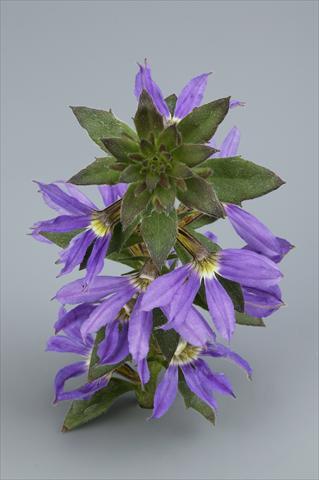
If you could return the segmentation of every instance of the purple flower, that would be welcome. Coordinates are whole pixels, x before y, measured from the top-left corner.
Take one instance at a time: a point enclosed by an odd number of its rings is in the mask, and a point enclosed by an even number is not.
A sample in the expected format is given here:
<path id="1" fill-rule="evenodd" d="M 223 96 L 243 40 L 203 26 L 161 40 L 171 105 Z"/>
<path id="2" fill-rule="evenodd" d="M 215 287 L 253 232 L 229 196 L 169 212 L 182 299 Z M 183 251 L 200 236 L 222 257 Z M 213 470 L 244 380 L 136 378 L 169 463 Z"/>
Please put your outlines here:
<path id="1" fill-rule="evenodd" d="M 55 326 L 57 331 L 64 330 L 64 335 L 55 335 L 48 340 L 46 350 L 63 353 L 74 353 L 82 356 L 85 360 L 70 364 L 64 367 L 57 372 L 54 383 L 55 391 L 55 398 L 54 403 L 64 400 L 69 400 L 86 399 L 99 390 L 108 385 L 109 378 L 105 376 L 91 382 L 86 383 L 80 387 L 69 391 L 65 391 L 64 387 L 67 380 L 82 375 L 87 374 L 89 366 L 94 342 L 92 336 L 88 335 L 83 339 L 80 330 L 81 325 L 89 313 L 94 310 L 94 306 L 87 304 L 83 304 L 68 312 L 62 306 L 59 313 L 59 318 Z"/>
<path id="2" fill-rule="evenodd" d="M 230 340 L 235 328 L 235 318 L 234 307 L 231 299 L 226 291 L 219 281 L 218 276 L 234 281 L 243 286 L 267 291 L 271 287 L 277 285 L 282 275 L 277 265 L 265 256 L 243 249 L 225 249 L 211 254 L 207 253 L 200 258 L 195 258 L 193 262 L 185 265 L 167 274 L 161 276 L 152 282 L 145 292 L 141 304 L 142 310 L 149 311 L 157 307 L 164 307 L 167 311 L 169 323 L 176 330 L 182 325 L 190 310 L 203 278 L 204 281 L 208 308 L 217 329 L 224 338 Z"/>
<path id="3" fill-rule="evenodd" d="M 227 395 L 235 396 L 231 385 L 226 376 L 222 373 L 213 372 L 208 365 L 200 356 L 207 356 L 216 358 L 220 357 L 229 358 L 244 369 L 250 377 L 252 373 L 251 367 L 243 358 L 223 345 L 216 343 L 207 345 L 203 347 L 195 347 L 181 339 L 174 355 L 162 379 L 158 385 L 155 393 L 153 414 L 151 418 L 159 418 L 165 414 L 174 401 L 177 394 L 178 386 L 179 369 L 181 371 L 190 390 L 204 402 L 215 410 L 217 408 L 217 404 L 214 394 L 215 392 Z"/>
<path id="4" fill-rule="evenodd" d="M 87 264 L 87 272 L 85 280 L 88 284 L 102 269 L 110 241 L 114 224 L 119 220 L 119 205 L 115 202 L 125 193 L 126 185 L 120 184 L 113 186 L 101 186 L 99 189 L 106 208 L 100 210 L 82 193 L 74 185 L 62 182 L 58 182 L 50 184 L 37 183 L 44 200 L 48 206 L 60 213 L 55 219 L 37 222 L 33 227 L 33 237 L 41 240 L 40 232 L 54 232 L 58 233 L 67 232 L 79 229 L 84 230 L 73 237 L 68 247 L 61 252 L 58 264 L 63 262 L 64 266 L 59 275 L 63 275 L 72 271 L 84 258 L 88 247 L 92 245 L 92 251 Z M 66 192 L 57 184 L 61 184 L 65 187 Z"/>
<path id="5" fill-rule="evenodd" d="M 178 97 L 173 115 L 171 115 L 162 93 L 159 87 L 152 78 L 150 67 L 145 59 L 144 65 L 139 65 L 139 70 L 135 79 L 135 87 L 134 92 L 138 100 L 143 90 L 146 90 L 151 97 L 159 113 L 170 121 L 172 118 L 177 122 L 189 114 L 192 110 L 200 105 L 202 101 L 210 73 L 205 73 L 192 78 L 181 91 Z M 230 109 L 243 103 L 233 99 L 230 103 Z"/>
<path id="6" fill-rule="evenodd" d="M 83 280 L 77 280 L 70 283 L 60 289 L 55 298 L 63 304 L 72 304 L 94 302 L 99 302 L 95 309 L 89 313 L 82 323 L 81 330 L 82 337 L 86 338 L 90 333 L 96 332 L 103 327 L 107 327 L 104 340 L 99 344 L 98 353 L 101 364 L 115 364 L 125 359 L 127 355 L 131 354 L 133 359 L 136 363 L 142 382 L 147 383 L 149 379 L 149 373 L 146 360 L 149 349 L 149 342 L 153 325 L 151 312 L 145 312 L 140 309 L 140 304 L 143 296 L 143 292 L 151 280 L 150 276 L 142 274 L 137 276 L 127 277 L 115 277 L 99 276 L 95 277 L 87 288 L 83 289 Z"/>
<path id="7" fill-rule="evenodd" d="M 277 263 L 281 261 L 282 259 L 293 247 L 287 240 L 274 236 L 272 232 L 259 220 L 254 216 L 236 205 L 230 204 L 224 204 L 224 208 L 226 212 L 227 216 L 236 232 L 248 244 L 245 248 L 262 254 Z"/>

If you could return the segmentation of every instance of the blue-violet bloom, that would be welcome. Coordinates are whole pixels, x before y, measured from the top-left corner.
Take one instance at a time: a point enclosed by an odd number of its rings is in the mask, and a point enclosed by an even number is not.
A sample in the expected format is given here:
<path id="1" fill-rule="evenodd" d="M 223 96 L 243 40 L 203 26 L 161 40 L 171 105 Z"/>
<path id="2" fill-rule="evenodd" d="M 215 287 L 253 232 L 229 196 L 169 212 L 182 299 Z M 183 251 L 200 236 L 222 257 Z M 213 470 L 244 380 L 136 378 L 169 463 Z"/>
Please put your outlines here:
<path id="1" fill-rule="evenodd" d="M 60 254 L 58 262 L 65 264 L 59 275 L 67 274 L 83 261 L 88 248 L 92 245 L 92 251 L 87 264 L 85 282 L 90 283 L 95 276 L 102 270 L 105 258 L 111 238 L 114 225 L 119 221 L 120 211 L 119 200 L 125 192 L 127 187 L 124 183 L 113 186 L 100 186 L 99 190 L 106 208 L 99 210 L 91 200 L 72 184 L 61 182 L 46 184 L 38 182 L 39 190 L 48 206 L 56 210 L 60 214 L 55 219 L 37 222 L 33 227 L 33 235 L 37 240 L 41 239 L 40 232 L 49 232 L 60 233 L 73 231 L 79 229 L 84 229 L 73 238 L 68 246 Z M 61 188 L 58 183 L 65 187 L 66 191 Z"/>

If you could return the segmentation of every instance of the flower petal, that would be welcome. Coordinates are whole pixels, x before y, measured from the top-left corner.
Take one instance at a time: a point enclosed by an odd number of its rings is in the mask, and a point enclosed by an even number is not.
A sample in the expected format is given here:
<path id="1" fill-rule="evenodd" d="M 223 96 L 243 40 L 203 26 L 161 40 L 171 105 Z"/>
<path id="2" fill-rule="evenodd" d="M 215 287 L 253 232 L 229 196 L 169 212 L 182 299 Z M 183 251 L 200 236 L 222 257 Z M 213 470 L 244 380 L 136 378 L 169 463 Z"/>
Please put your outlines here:
<path id="1" fill-rule="evenodd" d="M 179 288 L 172 299 L 170 305 L 169 312 L 169 316 L 170 320 L 174 320 L 175 326 L 180 324 L 184 322 L 193 303 L 193 301 L 199 289 L 200 285 L 200 278 L 196 271 L 190 270 L 189 275 L 187 279 Z"/>
<path id="2" fill-rule="evenodd" d="M 240 132 L 238 128 L 234 126 L 227 135 L 219 148 L 219 152 L 218 152 L 213 155 L 214 159 L 216 157 L 220 158 L 236 156 L 237 154 L 238 148 L 240 141 Z"/>
<path id="3" fill-rule="evenodd" d="M 103 299 L 106 295 L 126 289 L 131 285 L 129 278 L 125 277 L 103 276 L 99 276 L 94 278 L 90 285 L 86 285 L 85 279 L 81 279 L 73 281 L 67 284 L 58 291 L 55 297 L 61 304 L 78 304 L 86 302 L 95 302 Z"/>
<path id="4" fill-rule="evenodd" d="M 257 218 L 236 205 L 230 204 L 225 204 L 224 207 L 228 217 L 234 229 L 241 238 L 247 242 L 248 249 L 260 253 L 277 262 L 281 260 L 285 253 L 290 250 L 291 246 L 286 240 L 275 237 L 271 231 Z"/>
<path id="5" fill-rule="evenodd" d="M 80 333 L 80 328 L 84 320 L 91 314 L 95 307 L 96 306 L 86 303 L 79 305 L 68 312 L 63 309 L 64 313 L 60 315 L 57 321 L 54 326 L 56 335 L 59 331 L 64 330 L 69 336 L 78 337 L 79 339 L 83 339 Z"/>
<path id="6" fill-rule="evenodd" d="M 214 233 L 210 231 L 206 231 L 204 234 L 206 237 L 210 239 L 213 243 L 217 243 L 218 241 L 218 237 Z"/>
<path id="7" fill-rule="evenodd" d="M 245 312 L 249 315 L 259 318 L 267 317 L 284 305 L 279 294 L 279 297 L 268 291 L 264 291 L 248 287 L 242 287 L 245 305 Z"/>
<path id="8" fill-rule="evenodd" d="M 36 182 L 39 188 L 44 200 L 50 208 L 54 209 L 61 213 L 64 213 L 74 215 L 89 214 L 92 210 L 92 208 L 85 204 L 81 202 L 76 198 L 66 193 L 54 183 L 49 184 L 45 184 L 40 182 Z"/>
<path id="9" fill-rule="evenodd" d="M 175 365 L 169 365 L 169 366 L 160 382 L 157 387 L 154 398 L 154 406 L 153 413 L 151 418 L 159 418 L 163 416 L 168 410 L 176 398 L 178 385 L 178 367 Z"/>
<path id="10" fill-rule="evenodd" d="M 191 79 L 188 84 L 184 87 L 178 97 L 176 104 L 174 115 L 175 118 L 181 119 L 190 113 L 193 109 L 201 104 L 203 98 L 207 83 L 208 77 L 211 73 L 205 73 Z"/>
<path id="11" fill-rule="evenodd" d="M 55 397 L 54 404 L 58 401 L 67 400 L 83 399 L 93 394 L 97 391 L 103 388 L 107 385 L 109 381 L 105 376 L 91 382 L 89 382 L 78 388 L 71 391 L 65 392 L 64 389 L 65 382 L 69 379 L 86 373 L 88 368 L 86 362 L 78 362 L 67 366 L 59 370 L 55 378 Z"/>
<path id="12" fill-rule="evenodd" d="M 82 192 L 74 185 L 70 183 L 64 182 L 57 182 L 59 183 L 63 183 L 66 189 L 71 196 L 82 204 L 86 205 L 89 209 L 90 210 L 98 210 L 97 206 Z"/>
<path id="13" fill-rule="evenodd" d="M 153 323 L 152 318 L 152 312 L 147 312 L 140 309 L 141 300 L 143 299 L 141 294 L 138 299 L 130 316 L 129 325 L 128 337 L 129 347 L 130 352 L 134 361 L 137 363 L 143 359 L 146 358 L 149 350 L 149 343 L 152 330 Z"/>
<path id="14" fill-rule="evenodd" d="M 99 189 L 100 194 L 106 207 L 112 204 L 116 201 L 123 197 L 127 189 L 127 184 L 123 183 L 119 183 L 115 185 L 103 185 L 98 187 Z"/>
<path id="15" fill-rule="evenodd" d="M 81 334 L 84 339 L 88 333 L 96 332 L 102 327 L 113 322 L 116 318 L 123 306 L 130 300 L 134 293 L 134 288 L 129 287 L 125 290 L 123 290 L 112 295 L 105 300 L 94 310 L 87 320 L 83 322 L 81 329 Z"/>
<path id="16" fill-rule="evenodd" d="M 230 109 L 240 106 L 245 106 L 245 102 L 239 100 L 233 99 L 231 99 L 230 102 L 229 107 Z"/>
<path id="17" fill-rule="evenodd" d="M 87 264 L 87 273 L 85 279 L 88 284 L 92 283 L 93 279 L 102 271 L 104 265 L 104 261 L 110 242 L 111 238 L 111 234 L 110 234 L 103 237 L 97 238 L 95 242 Z"/>
<path id="18" fill-rule="evenodd" d="M 172 298 L 180 287 L 184 282 L 190 268 L 189 264 L 176 269 L 169 273 L 159 277 L 150 284 L 143 296 L 141 304 L 141 309 L 148 311 L 160 306 L 166 305 L 171 302 Z"/>
<path id="19" fill-rule="evenodd" d="M 224 373 L 220 373 L 212 372 L 206 363 L 206 362 L 199 358 L 196 362 L 196 369 L 200 378 L 202 378 L 203 383 L 209 385 L 212 390 L 225 395 L 230 395 L 235 397 L 231 384 L 227 378 Z"/>
<path id="20" fill-rule="evenodd" d="M 216 278 L 215 276 L 210 279 L 206 278 L 205 281 L 206 296 L 207 302 L 212 319 L 217 329 L 221 335 L 229 341 L 230 340 L 235 328 L 235 316 L 233 303 L 227 292 Z"/>
<path id="21" fill-rule="evenodd" d="M 98 355 L 100 359 L 100 365 L 108 364 L 113 365 L 120 362 L 126 358 L 129 354 L 128 341 L 128 323 L 121 324 L 118 320 L 112 322 L 109 326 L 106 331 L 106 338 L 99 344 L 98 351 Z"/>
<path id="22" fill-rule="evenodd" d="M 46 232 L 52 232 L 61 233 L 79 229 L 84 228 L 88 226 L 90 222 L 90 216 L 88 215 L 75 216 L 71 215 L 62 215 L 53 219 L 44 221 L 37 222 L 35 226 L 35 233 Z"/>
<path id="23" fill-rule="evenodd" d="M 221 357 L 230 359 L 246 371 L 250 378 L 252 374 L 252 369 L 247 361 L 239 355 L 231 350 L 227 347 L 218 343 L 210 344 L 205 352 L 203 352 L 203 355 L 207 355 L 212 357 L 219 358 Z"/>
<path id="24" fill-rule="evenodd" d="M 278 284 L 283 275 L 282 274 L 277 266 L 273 261 L 262 255 L 245 249 L 226 249 L 218 252 L 219 261 L 218 272 L 221 276 L 242 284 L 241 285 L 265 290 L 274 285 Z"/>
<path id="25" fill-rule="evenodd" d="M 214 409 L 217 409 L 217 403 L 215 399 L 212 394 L 209 382 L 200 377 L 196 368 L 191 364 L 181 365 L 181 369 L 184 375 L 185 380 L 188 386 L 192 392 L 196 395 L 203 401 Z"/>
<path id="26" fill-rule="evenodd" d="M 170 117 L 170 113 L 161 91 L 159 87 L 153 80 L 151 76 L 151 70 L 145 59 L 145 65 L 139 65 L 139 71 L 136 76 L 135 81 L 135 88 L 134 93 L 138 100 L 144 88 L 151 97 L 159 113 L 164 116 L 168 118 Z"/>
<path id="27" fill-rule="evenodd" d="M 150 378 L 150 371 L 148 365 L 147 359 L 145 358 L 144 358 L 137 363 L 137 368 L 140 379 L 142 384 L 145 385 L 149 382 Z"/>
<path id="28" fill-rule="evenodd" d="M 61 353 L 75 353 L 84 356 L 88 355 L 90 353 L 91 349 L 81 341 L 76 338 L 72 338 L 65 336 L 61 335 L 57 335 L 49 338 L 48 343 L 47 341 L 46 351 L 53 351 Z"/>
<path id="29" fill-rule="evenodd" d="M 200 346 L 204 345 L 209 341 L 216 339 L 214 333 L 209 326 L 202 315 L 193 307 L 189 311 L 183 323 L 179 323 L 174 320 L 171 321 L 162 326 L 161 329 L 166 330 L 173 328 L 179 333 L 184 340 L 191 344 L 196 346 Z M 165 310 L 165 316 L 170 316 Z"/>
<path id="30" fill-rule="evenodd" d="M 59 277 L 73 271 L 75 267 L 81 263 L 85 255 L 88 248 L 94 240 L 95 236 L 93 232 L 89 230 L 87 230 L 77 235 L 72 239 L 67 248 L 63 250 L 60 254 L 59 263 L 63 263 L 65 264 L 58 276 Z"/>

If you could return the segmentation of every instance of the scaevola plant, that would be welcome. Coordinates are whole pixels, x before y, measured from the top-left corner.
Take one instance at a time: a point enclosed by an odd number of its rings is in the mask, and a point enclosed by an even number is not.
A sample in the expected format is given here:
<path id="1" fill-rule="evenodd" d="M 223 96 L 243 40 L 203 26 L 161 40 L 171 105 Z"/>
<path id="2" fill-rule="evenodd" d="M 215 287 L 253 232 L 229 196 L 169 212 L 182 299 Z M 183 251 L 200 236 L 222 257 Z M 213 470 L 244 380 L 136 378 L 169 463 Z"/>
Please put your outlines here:
<path id="1" fill-rule="evenodd" d="M 252 369 L 246 360 L 232 349 L 231 342 L 239 325 L 264 326 L 263 320 L 284 305 L 279 284 L 283 276 L 279 264 L 292 247 L 288 241 L 275 235 L 258 219 L 242 207 L 242 203 L 273 191 L 284 183 L 275 173 L 237 155 L 241 135 L 237 127 L 232 127 L 223 141 L 217 141 L 215 134 L 221 122 L 231 116 L 230 110 L 244 103 L 227 97 L 202 104 L 209 74 L 205 73 L 192 78 L 177 96 L 172 94 L 165 98 L 152 77 L 150 66 L 146 62 L 138 67 L 134 92 L 138 102 L 132 128 L 116 118 L 112 112 L 84 107 L 71 107 L 74 115 L 93 141 L 103 150 L 103 155 L 67 180 L 50 183 L 36 182 L 43 199 L 56 213 L 53 218 L 36 222 L 32 228 L 32 236 L 41 242 L 55 244 L 60 248 L 57 263 L 63 266 L 58 275 L 66 275 L 78 268 L 82 278 L 67 282 L 53 297 L 60 305 L 54 333 L 48 341 L 47 351 L 74 353 L 81 358 L 58 371 L 54 384 L 54 402 L 73 400 L 64 422 L 63 431 L 71 430 L 103 414 L 119 396 L 132 391 L 141 407 L 153 410 L 148 418 L 157 419 L 166 414 L 179 391 L 185 403 L 214 424 L 218 394 L 236 396 L 229 380 L 219 369 L 218 359 L 227 359 L 238 364 L 251 379 Z M 232 248 L 223 248 L 211 229 L 200 234 L 199 230 L 218 221 L 228 221 L 243 242 Z M 97 185 L 104 204 L 98 206 L 84 193 L 86 185 Z M 126 266 L 128 271 L 121 276 L 111 276 L 111 260 Z M 84 379 L 77 387 L 67 388 L 67 381 L 81 375 Z"/>

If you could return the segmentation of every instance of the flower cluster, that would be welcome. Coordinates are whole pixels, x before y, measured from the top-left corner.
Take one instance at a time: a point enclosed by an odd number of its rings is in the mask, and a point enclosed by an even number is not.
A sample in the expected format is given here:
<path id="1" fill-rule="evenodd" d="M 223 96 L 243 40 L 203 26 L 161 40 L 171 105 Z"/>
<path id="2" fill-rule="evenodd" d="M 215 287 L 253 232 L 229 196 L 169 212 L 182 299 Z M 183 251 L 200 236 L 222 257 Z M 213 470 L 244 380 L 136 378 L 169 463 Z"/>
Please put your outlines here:
<path id="1" fill-rule="evenodd" d="M 47 351 L 75 353 L 84 359 L 59 369 L 55 379 L 55 401 L 74 400 L 65 420 L 64 429 L 72 429 L 106 411 L 113 400 L 126 391 L 134 392 L 141 407 L 153 408 L 152 418 L 159 418 L 167 412 L 179 390 L 187 404 L 212 421 L 217 407 L 215 393 L 235 396 L 230 381 L 223 373 L 214 371 L 206 359 L 227 358 L 241 367 L 251 378 L 252 371 L 249 363 L 229 347 L 237 324 L 263 325 L 263 320 L 284 305 L 279 285 L 282 275 L 278 265 L 292 247 L 288 241 L 276 236 L 257 218 L 241 207 L 241 202 L 270 192 L 284 183 L 273 172 L 241 158 L 237 153 L 240 137 L 238 127 L 233 127 L 218 149 L 215 134 L 218 126 L 230 109 L 244 104 L 229 97 L 201 105 L 209 74 L 205 73 L 192 79 L 179 94 L 164 98 L 158 85 L 153 81 L 150 66 L 146 63 L 140 66 L 135 81 L 135 94 L 138 100 L 138 108 L 134 118 L 136 132 L 107 111 L 77 107 L 71 107 L 81 125 L 106 154 L 65 182 L 37 183 L 44 202 L 59 214 L 55 218 L 37 222 L 32 228 L 32 236 L 42 242 L 57 244 L 61 249 L 57 263 L 64 265 L 59 275 L 69 274 L 77 267 L 85 271 L 82 277 L 63 286 L 54 297 L 61 305 L 54 335 L 48 340 Z M 226 218 L 245 245 L 239 248 L 222 249 L 212 231 L 201 233 L 197 230 L 218 220 Z M 97 185 L 103 201 L 102 209 L 98 207 L 75 185 Z M 118 277 L 108 275 L 110 259 L 131 268 L 126 274 Z M 84 374 L 85 379 L 80 386 L 71 390 L 66 388 L 66 381 Z"/>

